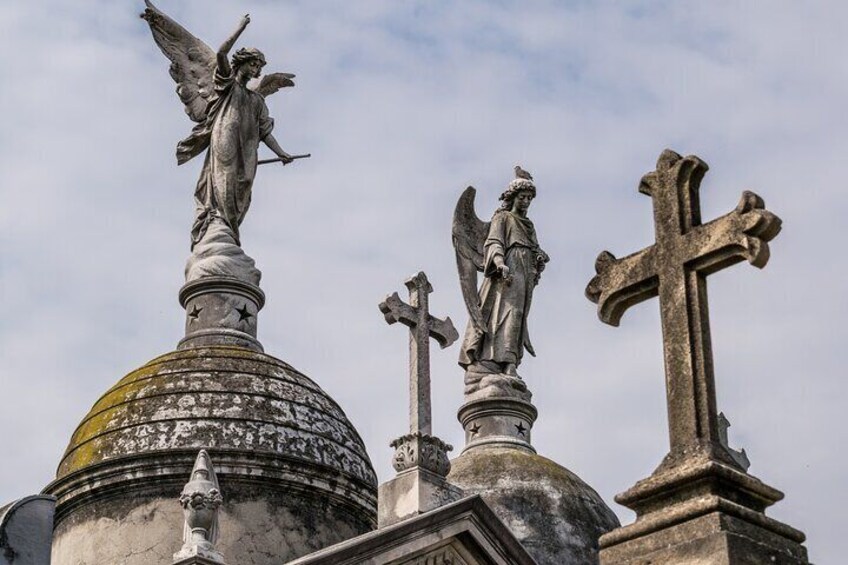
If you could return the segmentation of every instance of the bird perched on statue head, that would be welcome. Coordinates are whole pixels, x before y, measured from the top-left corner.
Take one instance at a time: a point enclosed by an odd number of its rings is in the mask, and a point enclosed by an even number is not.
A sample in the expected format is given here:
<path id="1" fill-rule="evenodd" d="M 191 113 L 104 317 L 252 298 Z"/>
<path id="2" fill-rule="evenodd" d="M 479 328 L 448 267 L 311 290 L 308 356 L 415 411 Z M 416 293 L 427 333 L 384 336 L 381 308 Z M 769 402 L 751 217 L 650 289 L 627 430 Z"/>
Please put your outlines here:
<path id="1" fill-rule="evenodd" d="M 524 179 L 533 181 L 532 175 L 527 171 L 523 169 L 519 165 L 515 165 L 514 170 L 516 178 Z"/>

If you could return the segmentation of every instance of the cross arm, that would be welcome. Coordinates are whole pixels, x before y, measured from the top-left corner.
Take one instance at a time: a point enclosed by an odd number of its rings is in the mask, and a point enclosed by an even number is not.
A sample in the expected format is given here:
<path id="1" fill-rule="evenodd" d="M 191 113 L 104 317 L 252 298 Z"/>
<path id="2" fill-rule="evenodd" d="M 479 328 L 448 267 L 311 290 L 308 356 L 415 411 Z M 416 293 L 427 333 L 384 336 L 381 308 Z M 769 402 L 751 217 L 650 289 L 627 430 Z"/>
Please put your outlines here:
<path id="1" fill-rule="evenodd" d="M 603 251 L 595 261 L 596 276 L 589 283 L 585 292 L 588 299 L 598 305 L 598 315 L 602 322 L 618 327 L 622 315 L 629 307 L 651 298 L 657 296 L 659 285 L 657 268 L 655 264 L 655 247 L 652 246 L 618 260 L 611 252 Z"/>
<path id="2" fill-rule="evenodd" d="M 780 232 L 782 222 L 779 217 L 765 209 L 765 204 L 762 198 L 750 191 L 744 191 L 735 210 L 706 224 L 696 227 L 687 234 L 686 256 L 693 258 L 690 268 L 707 275 L 744 260 L 756 267 L 763 268 L 768 261 L 770 255 L 768 243 Z"/>
<path id="3" fill-rule="evenodd" d="M 399 322 L 410 327 L 414 327 L 417 322 L 417 314 L 415 308 L 403 302 L 396 291 L 391 295 L 387 296 L 385 300 L 379 304 L 379 310 L 383 313 L 386 320 L 390 325 Z"/>
<path id="4" fill-rule="evenodd" d="M 443 350 L 453 344 L 459 338 L 458 333 L 450 317 L 447 317 L 443 320 L 430 316 L 429 325 L 429 335 L 437 341 Z"/>

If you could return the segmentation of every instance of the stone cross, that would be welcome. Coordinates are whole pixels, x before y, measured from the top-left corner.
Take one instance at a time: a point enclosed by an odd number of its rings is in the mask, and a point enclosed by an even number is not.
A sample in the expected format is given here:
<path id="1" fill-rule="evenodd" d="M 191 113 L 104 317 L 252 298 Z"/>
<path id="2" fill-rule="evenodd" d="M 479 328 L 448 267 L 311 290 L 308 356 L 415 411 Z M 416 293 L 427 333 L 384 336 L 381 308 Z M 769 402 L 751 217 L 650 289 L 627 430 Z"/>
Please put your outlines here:
<path id="1" fill-rule="evenodd" d="M 395 449 L 392 465 L 398 473 L 396 477 L 378 487 L 378 527 L 382 528 L 423 513 L 431 511 L 443 505 L 460 499 L 463 495 L 460 489 L 446 480 L 451 465 L 447 454 L 453 448 L 432 434 L 429 351 L 429 339 L 434 337 L 444 349 L 458 339 L 458 333 L 449 317 L 442 320 L 430 316 L 428 298 L 433 289 L 424 273 L 420 272 L 405 282 L 410 294 L 409 304 L 403 302 L 396 292 L 386 298 L 378 307 L 389 324 L 400 322 L 410 328 L 410 387 L 410 431 L 389 444 Z"/>
<path id="2" fill-rule="evenodd" d="M 458 339 L 458 334 L 449 316 L 442 320 L 435 318 L 429 314 L 429 304 L 428 295 L 434 291 L 424 272 L 420 272 L 405 282 L 410 294 L 410 304 L 404 303 L 396 292 L 386 298 L 379 307 L 389 325 L 399 322 L 410 328 L 410 433 L 432 435 L 430 380 L 429 337 L 434 338 L 443 349 L 449 346 Z"/>
<path id="3" fill-rule="evenodd" d="M 665 463 L 672 465 L 700 451 L 709 458 L 740 467 L 720 440 L 708 315 L 706 276 L 744 260 L 759 268 L 764 267 L 769 257 L 768 242 L 780 232 L 781 219 L 764 209 L 764 201 L 754 193 L 745 191 L 735 210 L 706 224 L 701 223 L 698 185 L 709 167 L 696 156 L 683 157 L 667 149 L 660 156 L 655 170 L 642 178 L 638 191 L 653 198 L 656 243 L 651 246 L 619 260 L 605 250 L 596 259 L 596 275 L 586 289 L 587 298 L 598 304 L 599 318 L 616 327 L 628 307 L 659 295 L 661 313 L 671 451 Z"/>

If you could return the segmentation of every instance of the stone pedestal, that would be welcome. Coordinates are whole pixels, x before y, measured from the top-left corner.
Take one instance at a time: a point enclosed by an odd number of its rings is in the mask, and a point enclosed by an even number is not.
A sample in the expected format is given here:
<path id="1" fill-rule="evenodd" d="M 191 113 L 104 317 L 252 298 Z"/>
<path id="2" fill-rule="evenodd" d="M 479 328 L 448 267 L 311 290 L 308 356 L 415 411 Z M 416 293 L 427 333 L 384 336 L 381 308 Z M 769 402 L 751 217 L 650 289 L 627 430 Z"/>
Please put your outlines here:
<path id="1" fill-rule="evenodd" d="M 680 563 L 696 563 L 700 565 L 753 565 L 762 564 L 799 565 L 808 563 L 806 549 L 801 545 L 806 537 L 802 532 L 766 516 L 764 510 L 784 497 L 782 493 L 736 468 L 706 457 L 696 457 L 672 467 L 660 467 L 653 475 L 616 497 L 617 502 L 634 510 L 638 514 L 635 523 L 617 529 L 600 537 L 600 565 L 622 565 Z"/>
<path id="2" fill-rule="evenodd" d="M 457 487 L 449 483 L 444 477 L 420 467 L 415 467 L 399 473 L 392 479 L 378 487 L 378 528 L 382 528 L 439 508 L 449 503 L 459 500 L 463 497 L 463 491 Z"/>
<path id="3" fill-rule="evenodd" d="M 466 433 L 466 444 L 463 453 L 480 446 L 490 446 L 517 447 L 534 453 L 536 452 L 531 443 L 531 429 L 539 413 L 531 402 L 513 397 L 492 397 L 467 401 L 458 411 L 458 418 Z"/>
<path id="4" fill-rule="evenodd" d="M 259 310 L 264 306 L 265 296 L 259 287 L 233 277 L 209 276 L 186 283 L 179 292 L 180 303 L 186 311 L 185 337 L 179 342 L 178 349 L 212 345 L 231 345 L 249 348 L 260 352 L 264 350 L 257 338 L 257 319 Z"/>
<path id="5" fill-rule="evenodd" d="M 392 464 L 398 473 L 394 478 L 379 486 L 378 491 L 378 527 L 381 528 L 430 511 L 462 498 L 463 491 L 450 483 L 445 479 L 451 467 L 447 454 L 453 448 L 436 437 L 421 433 L 411 433 L 394 440 L 391 445 L 396 449 Z"/>

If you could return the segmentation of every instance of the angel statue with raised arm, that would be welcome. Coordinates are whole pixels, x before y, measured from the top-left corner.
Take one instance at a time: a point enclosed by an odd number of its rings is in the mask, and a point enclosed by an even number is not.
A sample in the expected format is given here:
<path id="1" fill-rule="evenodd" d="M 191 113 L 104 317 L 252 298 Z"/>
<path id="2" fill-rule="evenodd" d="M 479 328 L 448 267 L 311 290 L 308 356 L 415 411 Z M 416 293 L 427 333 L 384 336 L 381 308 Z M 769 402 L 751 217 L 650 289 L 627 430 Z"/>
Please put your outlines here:
<path id="1" fill-rule="evenodd" d="M 526 213 L 536 194 L 536 188 L 529 173 L 516 166 L 516 178 L 511 181 L 500 197 L 502 204 L 489 222 L 480 221 L 474 210 L 475 189 L 469 186 L 461 196 L 456 207 L 453 224 L 453 239 L 462 291 L 469 315 L 469 321 L 460 352 L 459 363 L 465 370 L 466 397 L 513 396 L 529 400 L 530 393 L 517 372 L 525 350 L 535 356 L 528 333 L 527 322 L 534 289 L 550 257 L 539 247 L 534 226 Z M 483 283 L 477 291 L 477 272 L 483 272 Z"/>
<path id="2" fill-rule="evenodd" d="M 248 87 L 248 82 L 259 77 L 266 62 L 263 53 L 254 48 L 240 48 L 229 58 L 230 51 L 250 21 L 249 15 L 244 16 L 231 36 L 227 38 L 216 52 L 154 6 L 149 0 L 145 0 L 146 8 L 141 17 L 148 22 L 156 43 L 171 62 L 170 74 L 177 84 L 177 93 L 189 117 L 197 123 L 188 137 L 178 143 L 176 154 L 179 165 L 206 151 L 205 161 L 195 191 L 195 218 L 191 233 L 192 255 L 186 268 L 187 281 L 210 275 L 235 276 L 258 285 L 260 273 L 240 248 L 239 228 L 250 205 L 252 187 L 257 167 L 259 141 L 263 142 L 285 165 L 294 158 L 282 149 L 272 134 L 274 122 L 270 116 L 264 98 L 283 87 L 294 86 L 293 74 L 277 73 L 264 76 L 255 88 Z"/>

